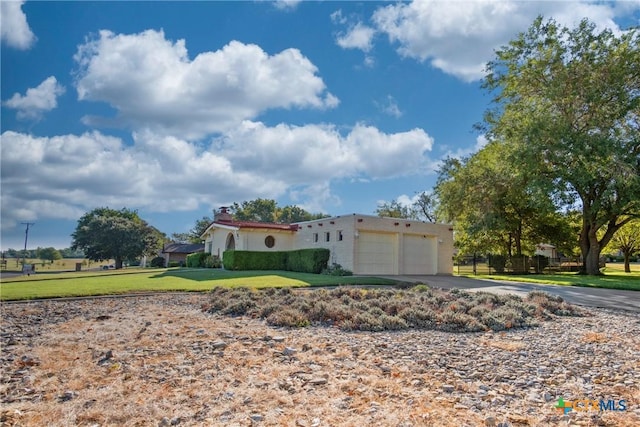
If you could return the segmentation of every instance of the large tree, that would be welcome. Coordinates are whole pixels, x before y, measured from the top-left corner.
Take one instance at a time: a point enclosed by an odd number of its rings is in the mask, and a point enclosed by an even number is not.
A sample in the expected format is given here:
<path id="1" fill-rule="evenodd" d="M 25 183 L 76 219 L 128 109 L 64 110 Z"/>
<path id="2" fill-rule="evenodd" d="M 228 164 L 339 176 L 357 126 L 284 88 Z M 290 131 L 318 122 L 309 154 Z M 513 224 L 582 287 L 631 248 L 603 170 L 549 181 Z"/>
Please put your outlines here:
<path id="1" fill-rule="evenodd" d="M 235 220 L 244 221 L 266 222 L 275 223 L 287 223 L 300 222 L 323 218 L 327 215 L 319 214 L 313 214 L 297 206 L 291 206 L 279 207 L 275 200 L 258 198 L 250 201 L 244 201 L 240 204 L 236 202 L 231 208 L 231 211 Z"/>
<path id="2" fill-rule="evenodd" d="M 559 208 L 578 208 L 582 213 L 579 242 L 584 262 L 581 273 L 600 275 L 599 260 L 601 250 L 622 226 L 640 214 L 640 31 L 634 29 L 617 34 L 610 30 L 596 31 L 596 26 L 585 19 L 574 29 L 562 27 L 552 20 L 545 21 L 540 16 L 527 31 L 496 52 L 496 58 L 488 64 L 484 86 L 495 93 L 494 106 L 485 116 L 489 138 L 513 145 L 511 162 L 518 167 L 532 172 L 532 182 L 551 191 Z"/>
<path id="3" fill-rule="evenodd" d="M 425 191 L 417 193 L 413 202 L 409 205 L 403 204 L 397 199 L 390 202 L 379 202 L 375 212 L 378 216 L 383 217 L 400 218 L 425 221 L 430 222 L 436 222 L 438 218 L 436 212 L 438 204 L 438 200 L 435 194 Z"/>
<path id="4" fill-rule="evenodd" d="M 174 242 L 183 243 L 199 243 L 202 241 L 201 237 L 202 235 L 213 221 L 212 217 L 204 216 L 202 218 L 197 220 L 193 228 L 185 233 L 172 233 L 171 238 Z"/>
<path id="5" fill-rule="evenodd" d="M 435 191 L 441 203 L 439 208 L 440 214 L 444 219 L 455 224 L 457 246 L 464 253 L 482 252 L 499 253 L 510 256 L 533 252 L 536 244 L 544 242 L 556 244 L 563 244 L 567 234 L 562 232 L 569 229 L 563 216 L 556 212 L 552 200 L 546 192 L 531 184 L 531 178 L 526 170 L 515 167 L 508 159 L 509 145 L 496 142 L 491 142 L 473 155 L 461 160 L 450 158 L 444 161 L 439 171 Z"/>
<path id="6" fill-rule="evenodd" d="M 629 222 L 619 229 L 608 244 L 607 248 L 611 250 L 618 250 L 623 253 L 624 261 L 624 270 L 627 274 L 631 272 L 630 265 L 630 257 L 636 252 L 640 252 L 640 220 L 635 220 L 630 222 Z"/>
<path id="7" fill-rule="evenodd" d="M 126 209 L 116 210 L 104 207 L 94 209 L 81 217 L 72 236 L 73 240 L 72 245 L 73 250 L 80 249 L 84 251 L 86 257 L 95 261 L 114 259 L 116 269 L 121 269 L 124 260 L 137 258 L 146 255 L 153 255 L 161 248 L 164 236 L 156 229 L 140 218 L 136 211 Z"/>
<path id="8" fill-rule="evenodd" d="M 62 258 L 60 251 L 59 251 L 53 247 L 47 247 L 45 248 L 37 248 L 37 254 L 39 259 L 44 260 L 42 261 L 47 260 L 51 263 Z"/>

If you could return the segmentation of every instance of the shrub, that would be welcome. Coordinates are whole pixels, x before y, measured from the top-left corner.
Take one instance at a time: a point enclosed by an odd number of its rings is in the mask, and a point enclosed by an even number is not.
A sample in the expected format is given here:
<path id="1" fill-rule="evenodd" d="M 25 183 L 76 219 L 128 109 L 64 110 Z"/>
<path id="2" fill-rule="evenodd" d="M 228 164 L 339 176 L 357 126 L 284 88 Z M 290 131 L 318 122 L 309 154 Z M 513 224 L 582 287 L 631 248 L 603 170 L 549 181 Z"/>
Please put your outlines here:
<path id="1" fill-rule="evenodd" d="M 532 263 L 535 271 L 538 275 L 539 274 L 543 272 L 545 268 L 549 266 L 549 257 L 547 257 L 543 255 L 535 255 L 532 259 Z"/>
<path id="2" fill-rule="evenodd" d="M 158 268 L 165 267 L 165 261 L 164 257 L 158 256 L 159 257 L 154 257 L 150 262 L 150 266 Z"/>
<path id="3" fill-rule="evenodd" d="M 228 250 L 223 253 L 223 263 L 226 269 L 231 270 L 286 270 L 287 262 L 287 253 L 282 251 L 248 251 Z"/>
<path id="4" fill-rule="evenodd" d="M 500 331 L 509 329 L 535 326 L 540 319 L 551 319 L 554 315 L 582 315 L 581 311 L 565 302 L 560 298 L 541 292 L 532 292 L 524 299 L 514 295 L 496 295 L 485 293 L 471 294 L 466 292 L 431 289 L 426 293 L 410 291 L 366 289 L 347 287 L 341 287 L 336 289 L 304 292 L 294 292 L 288 288 L 255 291 L 248 288 L 215 288 L 209 303 L 202 306 L 204 311 L 237 316 L 242 315 L 266 319 L 268 324 L 276 326 L 301 327 L 312 324 L 335 325 L 346 331 L 379 331 L 418 328 L 452 332 L 474 332 L 486 330 Z"/>
<path id="5" fill-rule="evenodd" d="M 352 276 L 353 272 L 349 270 L 343 268 L 340 264 L 334 263 L 332 265 L 322 270 L 322 274 L 326 275 L 335 276 Z"/>
<path id="6" fill-rule="evenodd" d="M 286 268 L 284 269 L 291 271 L 319 274 L 327 267 L 330 256 L 330 252 L 329 249 L 323 248 L 318 248 L 314 249 L 304 249 L 287 252 Z"/>
<path id="7" fill-rule="evenodd" d="M 497 273 L 502 273 L 505 271 L 506 263 L 506 257 L 503 255 L 489 255 L 488 263 L 489 267 L 495 269 Z"/>
<path id="8" fill-rule="evenodd" d="M 203 252 L 198 252 L 187 255 L 186 260 L 186 266 L 192 268 L 201 268 L 205 267 L 205 262 L 206 258 L 210 256 L 210 254 Z"/>
<path id="9" fill-rule="evenodd" d="M 268 324 L 273 326 L 296 327 L 307 327 L 310 323 L 309 319 L 300 311 L 296 309 L 291 309 L 287 309 L 276 311 L 269 315 L 266 320 Z"/>
<path id="10" fill-rule="evenodd" d="M 168 265 L 168 267 L 172 268 L 175 267 L 180 267 L 182 266 L 182 262 L 178 261 L 170 261 Z"/>
<path id="11" fill-rule="evenodd" d="M 207 268 L 220 268 L 222 267 L 222 263 L 220 259 L 217 255 L 215 256 L 208 254 L 208 255 L 204 260 L 204 267 Z"/>
<path id="12" fill-rule="evenodd" d="M 513 255 L 510 259 L 512 269 L 514 273 L 528 273 L 530 268 L 529 261 L 529 257 L 525 255 Z"/>

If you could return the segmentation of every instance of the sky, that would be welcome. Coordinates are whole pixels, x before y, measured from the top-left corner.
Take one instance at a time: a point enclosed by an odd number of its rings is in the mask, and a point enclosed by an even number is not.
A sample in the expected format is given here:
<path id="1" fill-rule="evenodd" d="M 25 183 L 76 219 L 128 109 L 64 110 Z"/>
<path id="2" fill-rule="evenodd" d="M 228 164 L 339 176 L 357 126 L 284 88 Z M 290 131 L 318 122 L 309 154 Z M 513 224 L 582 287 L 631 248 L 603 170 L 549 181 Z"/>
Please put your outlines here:
<path id="1" fill-rule="evenodd" d="M 617 32 L 640 25 L 640 0 L 615 2 L 553 1 L 318 1 L 73 2 L 0 1 L 1 68 L 1 249 L 23 249 L 26 224 L 30 222 L 28 247 L 68 248 L 79 217 L 97 207 L 136 209 L 144 220 L 168 235 L 189 231 L 202 216 L 211 216 L 215 208 L 258 198 L 275 199 L 280 206 L 297 205 L 309 211 L 335 215 L 354 213 L 374 214 L 379 203 L 396 200 L 409 205 L 418 192 L 432 190 L 440 162 L 448 156 L 462 158 L 480 149 L 487 140 L 474 128 L 491 104 L 492 95 L 482 88 L 483 69 L 498 49 L 529 27 L 538 14 L 573 28 L 582 18 Z"/>

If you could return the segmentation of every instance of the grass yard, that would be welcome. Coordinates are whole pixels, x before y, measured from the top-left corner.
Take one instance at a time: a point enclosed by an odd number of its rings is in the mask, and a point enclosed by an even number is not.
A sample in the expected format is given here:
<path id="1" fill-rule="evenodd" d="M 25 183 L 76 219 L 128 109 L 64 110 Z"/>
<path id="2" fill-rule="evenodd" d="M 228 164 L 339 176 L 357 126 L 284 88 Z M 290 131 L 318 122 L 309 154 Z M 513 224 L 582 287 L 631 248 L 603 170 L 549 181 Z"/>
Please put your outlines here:
<path id="1" fill-rule="evenodd" d="M 111 265 L 115 263 L 115 260 L 93 261 L 81 258 L 64 258 L 59 260 L 55 260 L 52 264 L 50 261 L 43 261 L 39 259 L 27 258 L 26 261 L 27 264 L 36 264 L 36 273 L 48 272 L 75 271 L 76 265 L 78 263 L 82 264 L 82 270 L 99 268 L 104 265 Z M 5 266 L 1 266 L 3 271 L 13 271 L 20 272 L 22 268 L 21 263 L 23 258 L 8 258 Z"/>
<path id="2" fill-rule="evenodd" d="M 0 300 L 16 300 L 97 295 L 110 295 L 132 293 L 162 291 L 208 291 L 217 286 L 261 288 L 276 287 L 301 287 L 351 284 L 368 285 L 393 285 L 395 281 L 381 278 L 352 276 L 344 277 L 280 271 L 246 271 L 240 272 L 211 269 L 126 269 L 126 270 L 95 272 L 74 272 L 54 274 L 37 274 L 33 276 L 18 276 L 11 278 L 3 278 L 0 288 Z"/>
<path id="3" fill-rule="evenodd" d="M 481 273 L 477 275 L 468 272 L 460 273 L 461 276 L 510 281 L 545 284 L 552 284 L 570 286 L 593 287 L 626 290 L 633 290 L 640 291 L 640 264 L 636 263 L 631 265 L 631 273 L 625 273 L 623 264 L 619 263 L 607 263 L 605 268 L 601 269 L 604 275 L 599 277 L 579 275 L 575 273 L 535 274 L 522 275 L 508 274 L 495 274 Z"/>

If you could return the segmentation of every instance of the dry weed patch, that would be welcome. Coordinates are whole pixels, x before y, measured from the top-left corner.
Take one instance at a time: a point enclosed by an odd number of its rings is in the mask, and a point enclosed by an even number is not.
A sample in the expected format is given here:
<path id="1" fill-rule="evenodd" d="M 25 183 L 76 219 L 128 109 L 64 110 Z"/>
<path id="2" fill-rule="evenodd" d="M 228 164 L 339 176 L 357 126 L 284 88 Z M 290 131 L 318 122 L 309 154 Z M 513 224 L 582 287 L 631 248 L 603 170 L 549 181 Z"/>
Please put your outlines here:
<path id="1" fill-rule="evenodd" d="M 304 291 L 293 291 L 289 288 L 258 290 L 246 288 L 217 288 L 212 291 L 210 303 L 201 308 L 207 312 L 233 316 L 246 316 L 265 319 L 269 325 L 299 328 L 314 325 L 336 326 L 345 331 L 388 331 L 412 329 L 422 329 L 458 332 L 500 331 L 535 326 L 541 321 L 548 320 L 556 316 L 583 316 L 585 312 L 567 303 L 560 297 L 541 292 L 532 292 L 524 299 L 514 295 L 496 295 L 482 292 L 472 293 L 454 289 L 449 291 L 429 288 L 419 285 L 412 289 L 402 290 L 379 290 L 345 287 L 332 290 Z"/>

